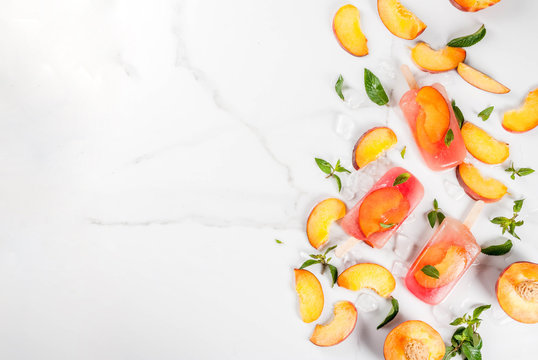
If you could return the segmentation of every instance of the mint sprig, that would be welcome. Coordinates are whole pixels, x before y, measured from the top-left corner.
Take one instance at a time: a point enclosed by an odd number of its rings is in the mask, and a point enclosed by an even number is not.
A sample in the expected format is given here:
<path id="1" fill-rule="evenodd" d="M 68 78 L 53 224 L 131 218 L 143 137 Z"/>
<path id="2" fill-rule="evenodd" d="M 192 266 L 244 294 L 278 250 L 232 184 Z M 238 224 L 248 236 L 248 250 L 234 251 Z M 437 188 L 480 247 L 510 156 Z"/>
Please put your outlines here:
<path id="1" fill-rule="evenodd" d="M 373 74 L 369 69 L 365 68 L 364 71 L 364 83 L 366 92 L 371 101 L 380 106 L 385 105 L 390 101 L 378 77 Z"/>
<path id="2" fill-rule="evenodd" d="M 433 199 L 433 208 L 434 209 L 429 212 L 428 212 L 427 216 L 429 223 L 432 228 L 435 226 L 436 222 L 440 225 L 445 218 L 445 215 L 442 213 L 440 208 L 439 208 L 437 199 Z"/>
<path id="3" fill-rule="evenodd" d="M 451 322 L 450 325 L 456 326 L 461 325 L 465 325 L 457 328 L 451 339 L 451 345 L 446 348 L 443 360 L 447 360 L 459 354 L 467 360 L 482 360 L 481 351 L 483 344 L 482 338 L 477 331 L 482 321 L 479 317 L 483 311 L 489 309 L 492 305 L 483 305 L 474 309 L 472 315 L 465 314 Z"/>
<path id="4" fill-rule="evenodd" d="M 331 274 L 332 284 L 333 287 L 336 282 L 338 277 L 338 272 L 337 268 L 333 265 L 329 263 L 332 257 L 327 257 L 328 253 L 333 250 L 338 246 L 336 245 L 330 247 L 322 254 L 311 254 L 309 255 L 311 259 L 307 260 L 301 265 L 299 269 L 303 269 L 312 265 L 317 264 L 321 264 L 322 268 L 321 269 L 321 274 L 325 273 L 326 268 L 329 268 Z"/>
<path id="5" fill-rule="evenodd" d="M 475 33 L 461 37 L 456 38 L 448 42 L 447 46 L 452 47 L 468 47 L 473 45 L 477 43 L 481 40 L 483 39 L 486 34 L 486 30 L 484 25 L 482 25 Z"/>
<path id="6" fill-rule="evenodd" d="M 335 84 L 335 90 L 338 95 L 341 99 L 343 101 L 345 101 L 344 94 L 343 96 L 342 89 L 344 80 L 342 75 L 339 75 L 339 76 Z"/>
<path id="7" fill-rule="evenodd" d="M 535 170 L 531 168 L 515 168 L 513 162 L 512 162 L 509 168 L 505 169 L 505 171 L 511 173 L 511 179 L 514 180 L 516 175 L 519 177 L 526 176 L 532 174 Z"/>
<path id="8" fill-rule="evenodd" d="M 524 199 L 514 201 L 513 210 L 513 215 L 511 218 L 503 217 L 496 217 L 490 220 L 491 223 L 499 225 L 502 229 L 502 235 L 506 232 L 510 233 L 514 238 L 521 239 L 515 232 L 516 227 L 522 226 L 525 222 L 523 220 L 517 221 L 516 220 L 521 210 L 523 205 Z"/>
<path id="9" fill-rule="evenodd" d="M 350 171 L 340 165 L 340 160 L 337 160 L 335 167 L 328 162 L 324 160 L 319 158 L 315 158 L 315 161 L 321 171 L 328 175 L 325 177 L 328 178 L 333 177 L 337 184 L 339 193 L 341 191 L 342 185 L 341 180 L 339 176 L 335 174 L 336 172 L 340 173 L 345 172 L 350 173 Z"/>

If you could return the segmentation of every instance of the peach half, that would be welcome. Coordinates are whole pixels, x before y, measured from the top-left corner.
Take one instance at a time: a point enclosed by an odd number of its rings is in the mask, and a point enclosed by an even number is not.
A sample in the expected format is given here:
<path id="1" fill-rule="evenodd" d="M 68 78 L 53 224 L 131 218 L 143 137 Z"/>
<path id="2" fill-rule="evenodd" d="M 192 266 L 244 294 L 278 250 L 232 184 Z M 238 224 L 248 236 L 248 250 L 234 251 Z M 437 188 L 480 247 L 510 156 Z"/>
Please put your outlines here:
<path id="1" fill-rule="evenodd" d="M 344 217 L 346 213 L 346 206 L 344 202 L 335 198 L 330 198 L 322 201 L 313 208 L 307 220 L 307 236 L 310 243 L 314 248 L 319 249 L 325 245 L 329 238 L 329 228 L 333 222 Z"/>
<path id="2" fill-rule="evenodd" d="M 406 8 L 397 0 L 378 0 L 377 3 L 378 12 L 383 23 L 391 33 L 400 38 L 410 40 L 414 39 L 424 31 L 427 26 L 415 15 Z"/>
<path id="3" fill-rule="evenodd" d="M 296 290 L 299 300 L 299 309 L 302 320 L 306 323 L 310 323 L 318 319 L 322 312 L 324 304 L 324 294 L 320 282 L 312 273 L 307 270 L 301 269 L 294 269 L 295 276 Z"/>
<path id="4" fill-rule="evenodd" d="M 484 178 L 476 167 L 468 163 L 461 163 L 456 169 L 456 176 L 459 183 L 467 194 L 470 197 L 475 200 L 481 200 L 489 203 L 499 201 L 507 192 L 507 188 L 504 184 L 497 180 L 492 178 Z"/>
<path id="5" fill-rule="evenodd" d="M 451 246 L 447 248 L 441 247 L 432 247 L 428 250 L 427 255 L 422 260 L 414 276 L 418 284 L 426 288 L 438 288 L 446 285 L 455 280 L 466 267 L 466 250 L 459 246 Z M 439 272 L 439 279 L 431 277 L 422 272 L 421 269 L 426 265 L 433 265 Z"/>
<path id="6" fill-rule="evenodd" d="M 418 320 L 410 320 L 400 324 L 391 331 L 386 337 L 383 350 L 385 360 L 441 360 L 445 353 L 445 345 L 442 338 L 438 332 L 426 323 Z"/>
<path id="7" fill-rule="evenodd" d="M 360 17 L 359 10 L 354 6 L 349 4 L 341 7 L 336 13 L 333 20 L 333 31 L 339 43 L 346 51 L 355 56 L 364 56 L 368 54 L 367 40 L 360 27 Z"/>
<path id="8" fill-rule="evenodd" d="M 357 311 L 354 305 L 348 301 L 340 301 L 335 304 L 333 312 L 334 315 L 332 320 L 328 323 L 324 325 L 316 325 L 316 326 L 310 340 L 313 344 L 320 346 L 333 346 L 343 341 L 351 334 L 355 327 L 357 319 Z"/>
<path id="9" fill-rule="evenodd" d="M 433 50 L 427 43 L 419 42 L 411 51 L 411 57 L 414 63 L 422 70 L 434 73 L 448 71 L 457 68 L 458 64 L 464 61 L 466 57 L 466 52 L 463 48 L 449 47 L 445 47 L 439 50 Z"/>
<path id="10" fill-rule="evenodd" d="M 388 231 L 392 227 L 397 225 L 404 220 L 410 209 L 410 204 L 406 197 L 402 194 L 398 188 L 394 187 L 385 187 L 373 191 L 362 200 L 359 211 L 359 227 L 366 238 L 374 233 Z"/>
<path id="11" fill-rule="evenodd" d="M 353 152 L 353 167 L 357 170 L 376 160 L 383 152 L 394 146 L 397 142 L 397 137 L 391 129 L 387 127 L 376 127 L 367 131 L 359 138 L 354 147 Z"/>
<path id="12" fill-rule="evenodd" d="M 486 8 L 499 2 L 501 0 L 450 0 L 453 6 L 454 6 L 460 10 L 468 12 L 475 12 Z"/>
<path id="13" fill-rule="evenodd" d="M 502 124 L 503 128 L 511 132 L 524 132 L 534 129 L 538 124 L 538 89 L 536 89 L 528 94 L 522 107 L 519 109 L 509 111 L 504 114 Z"/>
<path id="14" fill-rule="evenodd" d="M 488 76 L 466 64 L 460 63 L 457 68 L 457 72 L 462 78 L 470 84 L 482 90 L 493 93 L 497 94 L 501 94 L 508 93 L 510 89 Z"/>
<path id="15" fill-rule="evenodd" d="M 392 274 L 385 268 L 383 266 L 371 263 L 362 263 L 351 266 L 339 275 L 337 282 L 339 286 L 350 290 L 357 291 L 366 288 L 373 290 L 382 297 L 387 297 L 391 294 L 395 287 L 395 280 Z"/>
<path id="16" fill-rule="evenodd" d="M 538 323 L 538 264 L 529 262 L 516 262 L 507 267 L 501 274 L 496 284 L 496 295 L 500 306 L 510 317 L 519 322 L 531 324 Z"/>
<path id="17" fill-rule="evenodd" d="M 491 136 L 485 131 L 479 127 L 467 121 L 462 127 L 461 132 L 465 146 L 469 152 L 477 159 L 487 164 L 499 164 L 505 161 L 509 155 L 509 148 L 508 144 L 497 140 Z"/>

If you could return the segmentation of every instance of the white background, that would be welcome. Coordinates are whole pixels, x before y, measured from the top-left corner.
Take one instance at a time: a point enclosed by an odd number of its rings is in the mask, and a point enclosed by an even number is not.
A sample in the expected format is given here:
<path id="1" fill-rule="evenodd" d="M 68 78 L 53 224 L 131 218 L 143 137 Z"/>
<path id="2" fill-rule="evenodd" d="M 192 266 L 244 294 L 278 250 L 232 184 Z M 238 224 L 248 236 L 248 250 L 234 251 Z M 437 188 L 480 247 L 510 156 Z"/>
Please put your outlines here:
<path id="1" fill-rule="evenodd" d="M 511 254 L 500 258 L 481 257 L 443 304 L 433 308 L 412 297 L 399 279 L 394 295 L 400 300 L 401 312 L 395 320 L 380 331 L 374 329 L 389 309 L 383 301 L 373 313 L 360 313 L 355 331 L 343 344 L 330 348 L 318 348 L 308 341 L 314 325 L 302 323 L 298 315 L 292 272 L 312 251 L 303 229 L 310 208 L 322 198 L 338 195 L 333 182 L 325 179 L 312 160 L 316 155 L 333 162 L 340 158 L 348 168 L 354 142 L 367 128 L 387 123 L 400 139 L 388 157 L 413 172 L 426 186 L 425 196 L 411 221 L 400 229 L 417 244 L 407 262 L 432 233 L 424 218 L 435 196 L 445 213 L 461 219 L 473 203 L 466 195 L 448 195 L 444 180 L 456 184 L 454 172 L 433 173 L 424 166 L 396 104 L 406 85 L 396 70 L 401 63 L 409 63 L 422 85 L 441 80 L 469 120 L 511 145 L 511 158 L 517 165 L 538 168 L 536 130 L 523 134 L 510 134 L 499 126 L 503 110 L 519 106 L 526 94 L 538 86 L 537 1 L 507 0 L 479 13 L 463 13 L 444 0 L 410 0 L 403 2 L 429 26 L 419 38 L 438 48 L 452 38 L 470 33 L 484 23 L 488 31 L 484 40 L 468 49 L 467 62 L 513 89 L 508 95 L 493 95 L 469 86 L 454 72 L 432 76 L 417 70 L 410 62 L 408 46 L 415 44 L 392 36 L 379 20 L 374 0 L 352 1 L 359 9 L 371 54 L 358 59 L 341 50 L 331 31 L 332 16 L 345 1 L 263 1 L 241 0 L 123 1 L 0 1 L 0 212 L 1 220 L 0 263 L 0 358 L 11 359 L 381 359 L 385 334 L 405 319 L 426 320 L 448 340 L 453 330 L 447 322 L 478 304 L 492 303 L 481 328 L 484 359 L 527 359 L 538 334 L 537 326 L 520 324 L 508 319 L 496 304 L 493 287 L 499 272 L 510 263 L 521 259 L 538 262 L 538 195 L 535 174 L 512 182 L 503 170 L 507 165 L 479 168 L 508 184 L 512 196 L 488 206 L 473 229 L 479 244 L 502 241 L 499 228 L 488 222 L 489 217 L 510 214 L 513 199 L 527 197 L 522 216 L 526 222 Z M 341 73 L 355 97 L 364 98 L 362 76 L 364 67 L 370 68 L 392 92 L 389 110 L 367 102 L 352 110 L 334 94 L 334 82 Z M 391 269 L 396 258 L 393 240 L 382 250 L 372 251 L 358 246 L 351 259 L 376 261 Z M 327 275 L 320 276 L 327 299 L 320 323 L 330 319 L 334 300 L 356 299 L 357 293 L 330 287 Z M 490 104 L 496 107 L 490 119 L 484 123 L 475 115 Z M 341 116 L 343 124 L 354 125 L 345 135 L 334 130 Z M 335 244 L 345 239 L 335 226 L 330 237 Z M 408 145 L 405 161 L 398 157 L 404 145 Z M 335 262 L 341 272 L 345 264 Z"/>

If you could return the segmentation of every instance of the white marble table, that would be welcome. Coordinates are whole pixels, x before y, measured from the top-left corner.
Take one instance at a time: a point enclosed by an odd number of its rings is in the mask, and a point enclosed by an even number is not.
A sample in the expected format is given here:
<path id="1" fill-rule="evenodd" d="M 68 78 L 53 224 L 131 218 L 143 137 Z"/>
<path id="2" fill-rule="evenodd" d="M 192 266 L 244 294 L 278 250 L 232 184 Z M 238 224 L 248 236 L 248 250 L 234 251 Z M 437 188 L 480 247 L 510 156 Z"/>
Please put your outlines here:
<path id="1" fill-rule="evenodd" d="M 501 269 L 515 260 L 538 261 L 538 207 L 537 174 L 511 181 L 501 166 L 480 168 L 508 183 L 512 196 L 487 207 L 473 230 L 480 244 L 498 240 L 500 232 L 487 218 L 509 213 L 513 198 L 527 197 L 523 215 L 526 222 L 511 254 L 497 259 L 481 257 L 446 301 L 434 309 L 415 299 L 399 280 L 395 294 L 402 308 L 395 322 L 376 332 L 375 326 L 388 310 L 382 302 L 378 311 L 360 314 L 356 330 L 346 342 L 332 348 L 316 348 L 308 340 L 313 327 L 299 321 L 292 272 L 311 250 L 303 230 L 309 209 L 321 198 L 338 195 L 332 182 L 325 180 L 312 159 L 316 156 L 350 165 L 351 149 L 357 137 L 371 126 L 387 123 L 399 135 L 400 142 L 387 156 L 413 172 L 426 184 L 426 193 L 412 220 L 401 231 L 419 246 L 432 234 L 424 216 L 435 196 L 446 213 L 461 218 L 473 201 L 444 183 L 456 183 L 454 172 L 433 174 L 421 161 L 396 104 L 405 89 L 405 82 L 395 69 L 402 63 L 410 63 L 407 46 L 414 44 L 392 36 L 378 19 L 374 0 L 350 2 L 359 7 L 371 55 L 355 59 L 338 46 L 330 28 L 333 14 L 345 1 L 249 1 L 245 0 L 167 1 L 0 1 L 0 111 L 1 225 L 0 258 L 0 358 L 9 359 L 381 359 L 382 345 L 388 331 L 407 318 L 430 322 L 447 340 L 453 330 L 447 322 L 478 304 L 493 303 L 481 326 L 485 359 L 525 359 L 538 334 L 538 327 L 515 323 L 503 314 L 493 296 L 493 284 Z M 536 130 L 520 135 L 506 133 L 499 124 L 502 111 L 519 104 L 528 91 L 538 86 L 536 19 L 538 1 L 507 0 L 476 14 L 459 12 L 445 0 L 410 0 L 405 2 L 429 27 L 419 38 L 439 47 L 454 37 L 472 32 L 483 22 L 489 30 L 484 40 L 468 50 L 468 62 L 512 88 L 508 95 L 491 95 L 469 86 L 454 72 L 432 76 L 413 69 L 422 84 L 442 81 L 468 118 L 511 145 L 511 158 L 517 165 L 538 168 Z M 362 76 L 364 66 L 378 74 L 391 93 L 391 108 L 381 109 L 366 100 L 357 108 L 348 107 L 334 94 L 334 81 L 342 73 L 356 101 L 364 99 Z M 375 261 L 392 268 L 395 260 L 406 262 L 391 250 L 402 245 L 393 240 L 382 250 L 355 249 L 353 257 Z M 330 289 L 327 277 L 322 277 L 327 305 L 319 321 L 329 320 L 333 301 L 357 297 L 345 289 Z M 476 118 L 476 113 L 491 104 L 497 108 L 486 124 Z M 331 241 L 346 239 L 335 228 Z M 398 157 L 403 145 L 408 145 L 405 161 Z"/>

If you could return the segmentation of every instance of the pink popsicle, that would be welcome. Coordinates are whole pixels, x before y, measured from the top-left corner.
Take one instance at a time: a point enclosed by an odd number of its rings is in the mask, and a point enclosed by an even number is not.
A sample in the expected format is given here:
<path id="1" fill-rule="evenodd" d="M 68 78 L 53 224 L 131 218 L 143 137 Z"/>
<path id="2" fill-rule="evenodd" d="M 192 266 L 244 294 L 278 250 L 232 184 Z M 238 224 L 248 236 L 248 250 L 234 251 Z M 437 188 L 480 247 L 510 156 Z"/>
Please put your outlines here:
<path id="1" fill-rule="evenodd" d="M 463 162 L 466 154 L 466 150 L 464 145 L 459 126 L 451 106 L 446 92 L 444 88 L 441 84 L 436 83 L 431 86 L 439 91 L 443 96 L 449 109 L 450 117 L 449 129 L 451 129 L 455 137 L 448 147 L 447 147 L 443 139 L 433 145 L 436 151 L 433 153 L 426 150 L 421 147 L 417 139 L 416 126 L 416 120 L 420 110 L 420 106 L 416 101 L 417 94 L 420 89 L 412 89 L 406 92 L 402 97 L 400 101 L 400 107 L 410 127 L 418 147 L 423 158 L 429 168 L 435 171 L 439 171 L 452 168 Z"/>
<path id="2" fill-rule="evenodd" d="M 346 214 L 341 223 L 343 230 L 348 234 L 359 240 L 362 240 L 371 246 L 377 248 L 382 248 L 394 233 L 416 207 L 423 197 L 424 189 L 422 185 L 416 177 L 403 168 L 399 167 L 393 167 L 378 180 L 364 197 Z M 395 186 L 409 202 L 409 210 L 406 216 L 400 223 L 386 231 L 380 232 L 376 232 L 367 237 L 363 233 L 359 225 L 359 214 L 361 205 L 366 197 L 376 190 L 387 187 L 392 187 L 395 179 L 402 173 L 409 173 L 411 177 L 405 182 Z"/>

